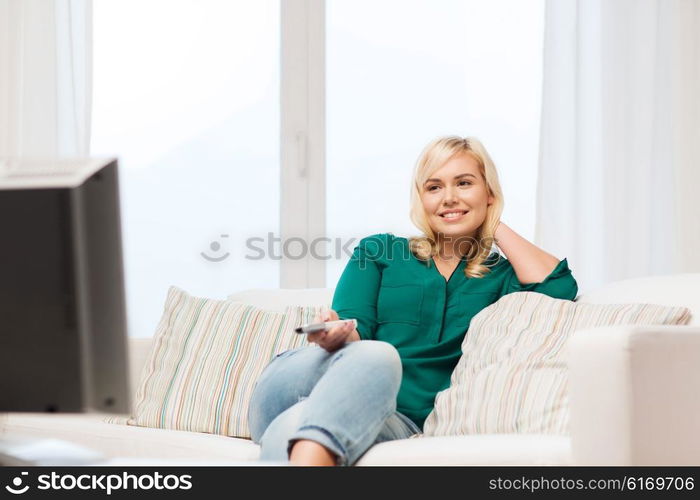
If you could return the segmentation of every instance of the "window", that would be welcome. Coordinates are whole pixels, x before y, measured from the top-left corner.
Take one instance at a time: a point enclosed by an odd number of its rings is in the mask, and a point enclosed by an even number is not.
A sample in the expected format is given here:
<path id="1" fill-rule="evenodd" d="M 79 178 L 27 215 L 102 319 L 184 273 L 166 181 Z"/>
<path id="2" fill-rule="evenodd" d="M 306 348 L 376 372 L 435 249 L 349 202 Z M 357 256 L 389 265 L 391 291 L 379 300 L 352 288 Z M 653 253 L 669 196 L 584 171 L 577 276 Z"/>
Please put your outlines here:
<path id="1" fill-rule="evenodd" d="M 248 288 L 279 286 L 279 260 L 252 260 L 245 257 L 260 255 L 247 247 L 246 239 L 279 232 L 279 1 L 262 0 L 136 1 L 102 0 L 94 3 L 94 89 L 91 155 L 116 155 L 120 161 L 126 287 L 130 335 L 148 337 L 154 333 L 169 285 L 176 285 L 195 295 L 222 298 L 235 291 Z"/>

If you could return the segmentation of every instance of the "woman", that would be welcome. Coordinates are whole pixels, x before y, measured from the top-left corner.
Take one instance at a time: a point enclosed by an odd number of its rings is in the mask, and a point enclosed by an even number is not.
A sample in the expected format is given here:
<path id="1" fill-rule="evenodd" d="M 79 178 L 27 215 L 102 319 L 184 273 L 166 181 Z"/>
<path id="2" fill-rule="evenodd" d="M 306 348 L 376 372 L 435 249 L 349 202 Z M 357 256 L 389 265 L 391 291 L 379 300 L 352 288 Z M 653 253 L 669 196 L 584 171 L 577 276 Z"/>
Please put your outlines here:
<path id="1" fill-rule="evenodd" d="M 420 432 L 439 391 L 448 388 L 451 374 L 461 355 L 461 345 L 472 317 L 507 293 L 533 291 L 572 301 L 579 290 L 565 259 L 561 261 L 519 236 L 501 221 L 503 199 L 496 168 L 479 140 L 452 136 L 437 139 L 424 148 L 414 170 L 411 195 L 411 219 L 424 236 L 408 239 L 388 234 L 373 235 L 360 240 L 336 287 L 331 310 L 323 312 L 321 320 L 357 318 L 357 329 L 350 323 L 307 336 L 314 345 L 284 352 L 272 361 L 258 381 L 251 403 L 249 416 L 253 440 L 261 445 L 261 458 L 301 465 L 352 465 L 371 445 L 388 440 L 407 438 Z M 490 251 L 494 241 L 507 258 Z"/>

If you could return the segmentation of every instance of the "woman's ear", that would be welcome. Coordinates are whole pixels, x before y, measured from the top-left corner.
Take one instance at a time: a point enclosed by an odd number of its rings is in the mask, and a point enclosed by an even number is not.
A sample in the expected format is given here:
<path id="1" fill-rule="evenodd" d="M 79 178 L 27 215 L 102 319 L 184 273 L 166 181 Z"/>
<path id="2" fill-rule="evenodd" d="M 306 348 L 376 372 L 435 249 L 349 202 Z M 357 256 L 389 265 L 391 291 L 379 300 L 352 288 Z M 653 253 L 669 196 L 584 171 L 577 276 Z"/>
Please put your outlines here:
<path id="1" fill-rule="evenodd" d="M 489 196 L 487 204 L 488 205 L 490 206 L 491 205 L 494 203 L 495 199 L 493 196 Z"/>

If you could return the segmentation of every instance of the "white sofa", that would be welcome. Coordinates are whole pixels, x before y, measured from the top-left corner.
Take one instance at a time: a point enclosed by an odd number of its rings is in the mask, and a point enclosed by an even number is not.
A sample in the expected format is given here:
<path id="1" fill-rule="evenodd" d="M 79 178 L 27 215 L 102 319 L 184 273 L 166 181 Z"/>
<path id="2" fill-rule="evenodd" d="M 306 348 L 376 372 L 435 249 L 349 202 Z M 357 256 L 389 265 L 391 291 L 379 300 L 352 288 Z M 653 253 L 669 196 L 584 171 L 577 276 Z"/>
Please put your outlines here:
<path id="1" fill-rule="evenodd" d="M 422 437 L 384 443 L 372 447 L 361 459 L 357 465 L 700 465 L 700 316 L 698 312 L 688 326 L 610 327 L 576 332 L 569 343 L 571 435 L 474 435 L 447 437 Z M 247 464 L 257 461 L 259 447 L 248 440 L 200 433 L 144 428 L 104 422 L 104 415 L 56 415 L 16 413 L 0 415 L 0 437 L 10 441 L 25 436 L 36 438 L 56 438 L 87 447 L 119 463 L 175 463 Z M 578 298 L 576 302 L 599 303 L 642 302 L 689 307 L 694 313 L 700 311 L 700 273 L 617 281 Z M 332 289 L 303 290 L 250 290 L 234 294 L 229 298 L 277 310 L 289 304 L 331 304 Z M 150 339 L 131 338 L 130 342 L 131 388 L 136 386 L 141 367 L 149 353 Z"/>

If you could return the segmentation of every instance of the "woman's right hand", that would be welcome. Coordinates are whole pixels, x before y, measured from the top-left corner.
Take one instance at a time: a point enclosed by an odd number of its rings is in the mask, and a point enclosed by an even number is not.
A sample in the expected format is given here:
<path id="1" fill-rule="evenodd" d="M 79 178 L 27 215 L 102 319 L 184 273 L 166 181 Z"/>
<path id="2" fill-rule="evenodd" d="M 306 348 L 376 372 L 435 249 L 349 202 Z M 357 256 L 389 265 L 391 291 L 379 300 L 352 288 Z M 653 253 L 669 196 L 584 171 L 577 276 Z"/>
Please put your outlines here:
<path id="1" fill-rule="evenodd" d="M 359 340 L 359 335 L 355 329 L 352 322 L 348 322 L 343 325 L 335 326 L 329 330 L 307 334 L 307 339 L 309 343 L 315 343 L 329 352 L 333 352 L 343 346 L 346 342 L 351 341 Z M 339 320 L 339 316 L 334 310 L 323 307 L 319 315 L 314 318 L 314 322 L 322 322 Z"/>

